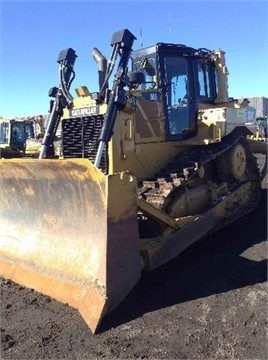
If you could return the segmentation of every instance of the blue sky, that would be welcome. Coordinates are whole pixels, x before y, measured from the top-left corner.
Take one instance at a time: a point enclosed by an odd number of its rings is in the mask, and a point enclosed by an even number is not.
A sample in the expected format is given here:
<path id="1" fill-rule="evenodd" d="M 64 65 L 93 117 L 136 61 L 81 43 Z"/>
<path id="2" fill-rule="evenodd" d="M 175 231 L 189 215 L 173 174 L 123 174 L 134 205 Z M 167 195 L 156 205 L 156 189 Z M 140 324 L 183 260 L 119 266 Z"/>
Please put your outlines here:
<path id="1" fill-rule="evenodd" d="M 92 91 L 98 91 L 97 65 L 92 57 L 92 50 L 95 46 L 108 58 L 111 53 L 110 41 L 114 32 L 127 27 L 137 38 L 133 48 L 152 45 L 157 42 L 173 42 L 199 48 L 222 49 L 226 52 L 226 59 L 229 72 L 229 96 L 236 97 L 268 96 L 268 4 L 267 0 L 251 1 L 204 1 L 200 0 L 180 1 L 149 1 L 118 1 L 114 0 L 106 1 L 67 1 L 53 0 L 41 1 L 37 0 L 27 1 L 0 0 L 0 29 L 1 35 L 0 50 L 0 116 L 8 118 L 48 113 L 49 104 L 48 89 L 59 84 L 57 58 L 60 50 L 72 47 L 78 55 L 75 65 L 76 77 L 71 90 L 73 96 L 75 87 L 85 85 Z"/>

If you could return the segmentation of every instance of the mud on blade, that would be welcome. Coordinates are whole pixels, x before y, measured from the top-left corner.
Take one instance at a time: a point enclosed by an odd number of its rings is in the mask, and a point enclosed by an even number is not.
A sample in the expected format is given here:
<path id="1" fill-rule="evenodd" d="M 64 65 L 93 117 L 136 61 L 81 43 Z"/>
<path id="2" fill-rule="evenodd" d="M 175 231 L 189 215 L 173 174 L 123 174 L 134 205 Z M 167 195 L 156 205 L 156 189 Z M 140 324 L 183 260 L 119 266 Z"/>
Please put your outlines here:
<path id="1" fill-rule="evenodd" d="M 106 176 L 85 159 L 45 160 L 0 160 L 0 186 L 2 206 L 0 212 L 0 275 L 6 278 L 50 296 L 79 310 L 84 319 L 93 332 L 95 332 L 103 316 L 117 306 L 140 278 L 140 265 L 136 211 L 136 181 L 130 174 L 122 173 Z"/>

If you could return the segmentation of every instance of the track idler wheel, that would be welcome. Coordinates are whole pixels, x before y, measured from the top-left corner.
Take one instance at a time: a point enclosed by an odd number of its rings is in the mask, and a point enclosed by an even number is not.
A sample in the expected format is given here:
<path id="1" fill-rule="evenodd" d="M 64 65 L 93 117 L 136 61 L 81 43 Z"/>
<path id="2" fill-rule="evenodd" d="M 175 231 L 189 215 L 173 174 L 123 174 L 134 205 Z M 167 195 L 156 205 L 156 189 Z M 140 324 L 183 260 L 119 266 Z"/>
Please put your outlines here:
<path id="1" fill-rule="evenodd" d="M 231 172 L 234 178 L 239 179 L 245 174 L 247 162 L 246 157 L 246 151 L 243 145 L 239 143 L 240 144 L 235 145 L 233 149 L 231 149 L 229 157 Z"/>
<path id="2" fill-rule="evenodd" d="M 247 164 L 247 152 L 244 143 L 238 143 L 232 147 L 229 151 L 219 157 L 218 162 L 218 170 L 219 180 L 224 181 L 229 180 L 233 178 L 238 180 L 242 179 L 246 172 Z"/>

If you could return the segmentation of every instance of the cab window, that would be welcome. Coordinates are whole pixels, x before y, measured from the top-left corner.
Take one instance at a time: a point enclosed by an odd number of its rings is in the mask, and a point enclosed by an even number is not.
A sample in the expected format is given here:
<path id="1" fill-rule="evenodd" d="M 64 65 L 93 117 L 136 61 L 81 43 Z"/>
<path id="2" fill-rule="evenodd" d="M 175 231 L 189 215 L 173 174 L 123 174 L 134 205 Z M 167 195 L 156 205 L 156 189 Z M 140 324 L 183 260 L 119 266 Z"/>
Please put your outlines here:
<path id="1" fill-rule="evenodd" d="M 208 62 L 201 61 L 197 63 L 198 75 L 198 86 L 199 84 L 198 93 L 199 97 L 201 101 L 209 101 L 207 102 L 212 101 L 216 98 L 216 72 L 215 68 L 212 63 Z"/>
<path id="2" fill-rule="evenodd" d="M 138 88 L 143 89 L 148 89 L 155 88 L 157 85 L 156 72 L 156 60 L 155 53 L 146 56 L 140 57 L 133 60 L 133 69 L 134 71 L 143 72 L 145 77 L 145 82 L 141 84 Z"/>
<path id="3" fill-rule="evenodd" d="M 9 124 L 7 123 L 1 123 L 0 126 L 0 142 L 1 144 L 5 144 L 8 143 Z"/>
<path id="4" fill-rule="evenodd" d="M 165 58 L 165 68 L 167 88 L 166 97 L 168 117 L 168 121 L 169 131 L 171 135 L 178 135 L 183 134 L 189 130 L 188 101 L 188 96 L 189 92 L 188 85 L 188 81 L 187 60 L 182 57 L 174 57 L 170 56 Z"/>

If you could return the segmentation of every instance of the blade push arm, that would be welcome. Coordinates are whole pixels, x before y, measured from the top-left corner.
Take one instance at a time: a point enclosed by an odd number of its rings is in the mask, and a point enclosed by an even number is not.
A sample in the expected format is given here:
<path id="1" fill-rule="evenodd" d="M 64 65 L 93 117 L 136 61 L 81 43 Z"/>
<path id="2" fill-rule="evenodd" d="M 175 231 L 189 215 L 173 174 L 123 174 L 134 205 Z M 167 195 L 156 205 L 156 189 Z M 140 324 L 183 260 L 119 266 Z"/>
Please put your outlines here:
<path id="1" fill-rule="evenodd" d="M 105 146 L 111 138 L 113 131 L 117 111 L 124 108 L 126 100 L 125 99 L 125 92 L 124 87 L 128 85 L 127 68 L 128 63 L 132 49 L 133 43 L 136 38 L 129 30 L 125 29 L 114 34 L 112 38 L 111 44 L 113 48 L 112 54 L 110 59 L 106 77 L 102 87 L 105 88 L 108 80 L 113 70 L 118 53 L 120 55 L 120 59 L 116 73 L 111 93 L 109 99 L 107 112 L 105 116 L 103 125 L 99 140 L 100 142 L 94 164 L 97 168 L 99 166 L 102 154 Z"/>
<path id="2" fill-rule="evenodd" d="M 73 99 L 69 91 L 71 84 L 74 79 L 74 73 L 73 68 L 75 60 L 77 56 L 73 49 L 69 48 L 69 49 L 61 51 L 58 58 L 58 62 L 60 65 L 59 73 L 60 75 L 60 86 L 51 88 L 49 92 L 49 96 L 56 98 L 51 101 L 51 107 L 49 120 L 44 137 L 40 154 L 39 159 L 46 157 L 54 157 L 54 140 L 60 119 L 63 113 L 63 109 L 66 107 L 71 107 Z"/>

